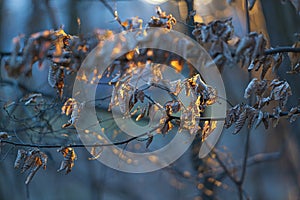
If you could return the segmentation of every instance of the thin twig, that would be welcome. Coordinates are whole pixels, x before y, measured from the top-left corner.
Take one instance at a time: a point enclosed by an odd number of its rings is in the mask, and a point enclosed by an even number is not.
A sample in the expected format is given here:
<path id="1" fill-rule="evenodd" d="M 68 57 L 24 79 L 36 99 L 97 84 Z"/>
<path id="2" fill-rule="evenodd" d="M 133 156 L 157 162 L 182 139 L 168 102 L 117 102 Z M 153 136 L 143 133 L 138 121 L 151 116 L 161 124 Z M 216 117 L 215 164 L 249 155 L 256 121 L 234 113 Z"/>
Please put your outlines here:
<path id="1" fill-rule="evenodd" d="M 21 143 L 12 141 L 4 140 L 0 140 L 0 144 L 4 143 L 16 146 L 38 148 L 59 148 L 63 146 L 65 146 L 75 148 L 94 147 L 99 147 L 112 146 L 116 146 L 120 145 L 127 144 L 132 141 L 144 136 L 152 132 L 153 132 L 159 128 L 161 127 L 156 127 L 152 129 L 151 130 L 137 136 L 129 138 L 129 139 L 123 141 L 111 143 L 101 144 L 78 144 L 60 145 L 43 145 L 37 144 Z"/>
<path id="2" fill-rule="evenodd" d="M 270 153 L 259 153 L 252 156 L 248 158 L 247 162 L 247 166 L 249 167 L 254 165 L 257 164 L 262 163 L 267 161 L 271 161 L 279 159 L 282 154 L 281 152 L 272 152 Z M 214 168 L 214 169 L 209 171 L 203 172 L 203 176 L 207 177 L 210 176 L 215 175 L 219 175 L 223 173 L 230 174 L 234 171 L 241 169 L 243 167 L 243 163 L 241 162 L 237 164 L 225 165 L 224 162 L 222 167 L 220 162 L 219 165 L 220 163 L 220 167 Z M 224 166 L 227 169 L 225 170 L 224 171 Z M 218 161 L 219 163 L 219 160 L 216 161 Z M 215 158 L 217 159 L 217 157 Z"/>
<path id="3" fill-rule="evenodd" d="M 280 46 L 282 47 L 271 48 L 273 49 L 268 49 L 264 51 L 264 55 L 268 55 L 280 53 L 286 53 L 291 52 L 296 53 L 300 53 L 300 48 L 296 48 L 289 46 Z M 12 55 L 12 53 L 10 52 L 0 52 L 0 59 L 3 59 L 3 57 L 7 57 Z M 24 54 L 21 52 L 20 52 L 16 55 L 21 56 Z M 49 55 L 46 56 L 49 58 L 53 58 L 53 56 Z M 79 59 L 79 57 L 74 57 L 77 58 Z M 69 56 L 68 57 L 69 59 Z"/>
<path id="4" fill-rule="evenodd" d="M 220 167 L 213 168 L 212 170 L 205 171 L 201 173 L 201 176 L 185 176 L 185 174 L 174 166 L 169 166 L 164 169 L 166 169 L 171 173 L 175 174 L 185 179 L 190 180 L 197 184 L 199 183 L 199 179 L 208 178 L 214 176 L 212 177 L 217 177 L 222 175 L 225 173 L 226 175 L 231 174 L 231 172 L 238 170 L 242 167 L 242 163 L 241 162 L 236 164 L 225 165 L 225 163 L 220 160 L 216 160 L 220 163 Z M 282 154 L 281 152 L 271 152 L 269 153 L 259 153 L 252 156 L 248 158 L 247 165 L 249 167 L 258 164 L 271 161 L 278 160 Z M 221 162 L 222 164 L 224 166 L 221 166 Z"/>
<path id="5" fill-rule="evenodd" d="M 242 164 L 243 167 L 242 168 L 241 176 L 239 181 L 238 181 L 240 186 L 241 185 L 242 185 L 244 181 L 246 172 L 247 164 L 248 157 L 249 153 L 250 141 L 250 134 L 251 130 L 249 129 L 247 129 L 246 140 L 245 145 L 244 156 Z"/>
<path id="6" fill-rule="evenodd" d="M 225 164 L 219 157 L 217 153 L 214 151 L 214 154 L 216 159 L 220 165 L 223 170 L 226 174 L 232 181 L 233 182 L 236 184 L 238 184 L 238 180 L 234 177 Z"/>
<path id="7" fill-rule="evenodd" d="M 246 0 L 244 2 L 245 5 L 244 5 L 246 17 L 246 29 L 247 33 L 250 33 L 251 31 L 251 24 L 250 20 L 249 7 L 249 2 L 250 1 Z"/>
<path id="8" fill-rule="evenodd" d="M 188 27 L 189 35 L 189 37 L 193 37 L 191 38 L 195 39 L 195 37 L 192 33 L 194 28 L 195 28 L 194 16 L 190 16 L 190 15 L 194 10 L 194 0 L 186 0 L 187 7 L 187 11 L 188 13 L 186 21 L 187 23 L 188 24 L 182 23 Z M 178 22 L 180 22 L 179 20 Z"/>
<path id="9" fill-rule="evenodd" d="M 239 199 L 242 200 L 243 200 L 243 196 L 245 192 L 244 193 L 243 185 L 245 178 L 247 168 L 247 164 L 249 152 L 250 144 L 250 137 L 251 129 L 249 128 L 247 129 L 245 145 L 244 150 L 244 155 L 242 163 L 242 167 L 240 179 L 236 182 L 235 182 L 238 189 L 239 195 Z M 248 35 L 251 31 L 251 28 L 249 10 L 249 2 L 250 1 L 246 0 L 244 2 L 246 18 L 247 31 Z M 248 79 L 249 83 L 252 79 L 252 75 L 250 71 L 248 74 Z M 251 105 L 252 101 L 252 100 L 251 96 L 248 101 L 249 101 L 248 104 Z"/>
<path id="10" fill-rule="evenodd" d="M 126 31 L 126 27 L 123 25 L 121 20 L 120 17 L 119 17 L 117 12 L 115 11 L 114 10 L 107 2 L 106 0 L 99 0 L 109 11 L 114 17 L 116 21 L 120 24 L 124 31 L 125 29 Z"/>
<path id="11" fill-rule="evenodd" d="M 265 50 L 264 54 L 267 55 L 281 53 L 292 52 L 296 53 L 300 53 L 300 48 L 288 47 L 276 47 L 276 48 Z"/>

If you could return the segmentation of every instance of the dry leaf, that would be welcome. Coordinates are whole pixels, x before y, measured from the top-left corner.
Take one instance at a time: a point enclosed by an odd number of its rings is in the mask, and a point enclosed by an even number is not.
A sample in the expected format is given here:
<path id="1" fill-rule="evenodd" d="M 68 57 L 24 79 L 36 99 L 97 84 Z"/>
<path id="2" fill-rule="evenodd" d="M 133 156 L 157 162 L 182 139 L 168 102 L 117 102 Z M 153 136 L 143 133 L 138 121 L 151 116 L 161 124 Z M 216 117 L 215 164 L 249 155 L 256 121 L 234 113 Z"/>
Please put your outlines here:
<path id="1" fill-rule="evenodd" d="M 176 73 L 180 73 L 182 71 L 183 67 L 183 60 L 172 60 L 170 63 L 171 66 L 175 69 Z"/>
<path id="2" fill-rule="evenodd" d="M 270 83 L 270 87 L 272 87 L 272 92 L 271 90 L 270 98 L 273 100 L 278 101 L 280 109 L 284 108 L 287 102 L 289 96 L 292 95 L 292 92 L 290 87 L 287 81 L 279 81 L 278 79 L 275 79 Z"/>
<path id="3" fill-rule="evenodd" d="M 260 81 L 256 78 L 253 78 L 249 84 L 248 85 L 246 89 L 245 88 L 244 98 L 248 99 L 250 96 L 250 95 L 254 93 L 257 97 L 262 97 L 262 96 L 267 88 L 267 81 L 264 80 Z"/>
<path id="4" fill-rule="evenodd" d="M 235 123 L 235 128 L 233 132 L 235 134 L 239 132 L 241 130 L 245 123 L 247 118 L 247 110 L 246 109 L 242 111 Z"/>
<path id="5" fill-rule="evenodd" d="M 63 68 L 59 68 L 57 74 L 57 78 L 56 85 L 57 91 L 60 97 L 61 99 L 63 95 L 64 84 L 64 80 L 65 76 L 64 70 Z"/>
<path id="6" fill-rule="evenodd" d="M 209 120 L 211 121 L 205 121 L 203 126 L 202 129 L 202 134 L 201 139 L 202 137 L 202 142 L 215 130 L 217 123 L 217 121 L 213 121 Z"/>
<path id="7" fill-rule="evenodd" d="M 245 88 L 244 98 L 246 98 L 246 99 L 250 97 L 251 93 L 253 93 L 254 90 L 256 90 L 258 84 L 258 80 L 257 78 L 253 78 L 249 84 L 248 85 L 246 89 Z"/>
<path id="8" fill-rule="evenodd" d="M 229 19 L 221 20 L 215 20 L 207 24 L 201 23 L 197 23 L 195 28 L 192 33 L 194 35 L 198 42 L 203 43 L 210 42 L 214 42 L 218 40 L 221 40 L 227 42 L 232 37 L 233 33 L 232 19 L 230 17 Z"/>
<path id="9" fill-rule="evenodd" d="M 290 119 L 290 123 L 295 122 L 293 121 L 297 121 L 296 120 L 299 115 L 299 107 L 295 107 L 291 108 L 288 114 L 288 116 Z"/>
<path id="10" fill-rule="evenodd" d="M 6 132 L 0 132 L 0 142 L 3 138 L 4 140 L 9 138 L 8 133 Z"/>
<path id="11" fill-rule="evenodd" d="M 5 109 L 6 109 L 15 104 L 15 101 L 9 101 L 5 103 L 3 107 Z"/>
<path id="12" fill-rule="evenodd" d="M 91 148 L 91 152 L 90 152 L 93 157 L 87 159 L 91 160 L 95 160 L 97 159 L 101 156 L 103 149 L 103 147 L 99 147 L 95 146 Z M 94 144 L 97 145 L 98 145 L 98 143 Z M 97 150 L 98 149 L 100 150 Z"/>
<path id="13" fill-rule="evenodd" d="M 25 181 L 26 186 L 28 184 L 29 184 L 33 177 L 39 169 L 42 166 L 45 170 L 46 168 L 48 156 L 45 153 L 41 152 L 38 148 L 34 148 L 27 151 L 26 151 L 22 149 L 18 150 L 18 152 L 14 165 L 15 168 L 19 168 L 21 166 L 21 162 L 23 161 L 23 165 L 21 169 L 21 173 L 23 173 L 28 170 L 29 170 L 29 172 Z"/>
<path id="14" fill-rule="evenodd" d="M 127 21 L 122 22 L 122 26 L 126 28 L 126 30 L 142 29 L 143 21 L 143 20 L 136 16 L 126 20 Z M 127 59 L 130 60 L 132 59 Z"/>
<path id="15" fill-rule="evenodd" d="M 137 116 L 136 121 L 140 121 L 143 117 L 144 119 L 144 117 L 146 113 L 146 107 L 144 107 L 141 111 L 141 113 Z"/>
<path id="16" fill-rule="evenodd" d="M 173 126 L 173 124 L 168 120 L 164 123 L 163 127 L 157 132 L 162 134 L 163 134 L 163 135 L 167 133 L 171 130 L 172 130 Z"/>
<path id="17" fill-rule="evenodd" d="M 254 127 L 257 128 L 263 120 L 264 116 L 264 113 L 261 111 L 259 111 L 258 114 L 258 116 L 255 124 Z"/>
<path id="18" fill-rule="evenodd" d="M 36 160 L 36 161 L 35 165 L 31 168 L 29 173 L 27 177 L 26 178 L 25 183 L 26 185 L 29 184 L 33 177 L 39 169 L 41 166 L 39 160 Z"/>
<path id="19" fill-rule="evenodd" d="M 282 63 L 283 59 L 283 54 L 281 53 L 279 53 L 273 56 L 274 61 L 273 62 L 272 72 L 276 74 L 277 73 L 279 68 Z"/>
<path id="20" fill-rule="evenodd" d="M 263 120 L 262 120 L 266 130 L 267 128 L 268 130 L 269 124 L 269 113 L 264 113 Z"/>
<path id="21" fill-rule="evenodd" d="M 73 112 L 74 106 L 77 102 L 76 101 L 74 98 L 69 98 L 64 104 L 62 108 L 61 107 L 62 112 L 60 113 L 64 114 L 68 115 L 67 116 L 71 114 Z"/>
<path id="22" fill-rule="evenodd" d="M 144 103 L 144 99 L 145 95 L 143 91 L 139 90 L 136 90 L 135 93 L 135 98 L 141 102 L 142 103 Z"/>
<path id="23" fill-rule="evenodd" d="M 180 107 L 180 102 L 178 101 L 169 101 L 165 103 L 164 107 L 167 114 L 168 115 L 173 115 L 171 114 L 176 113 L 180 111 L 181 105 Z"/>
<path id="24" fill-rule="evenodd" d="M 172 14 L 167 15 L 165 11 L 164 13 L 158 5 L 156 8 L 157 17 L 153 16 L 152 16 L 150 21 L 148 22 L 148 26 L 151 27 L 161 27 L 169 29 L 172 29 L 173 27 L 177 22 L 177 21 L 172 15 Z"/>
<path id="25" fill-rule="evenodd" d="M 249 129 L 253 127 L 254 123 L 256 120 L 258 116 L 259 111 L 256 109 L 250 106 L 248 107 L 247 108 L 247 114 L 248 122 L 248 126 L 247 126 Z"/>
<path id="26" fill-rule="evenodd" d="M 28 94 L 20 99 L 19 101 L 22 102 L 26 102 L 23 104 L 27 105 L 31 103 L 35 103 L 37 98 L 40 97 L 42 97 L 42 94 L 40 93 L 30 93 L 32 94 Z"/>
<path id="27" fill-rule="evenodd" d="M 170 82 L 170 86 L 169 87 L 171 92 L 176 96 L 181 92 L 182 88 L 181 84 L 182 84 L 180 79 L 175 81 Z M 186 91 L 187 93 L 187 90 Z"/>
<path id="28" fill-rule="evenodd" d="M 24 163 L 21 169 L 21 173 L 23 173 L 34 165 L 36 161 L 36 156 L 39 150 L 37 149 L 32 149 L 28 151 L 24 160 Z"/>
<path id="29" fill-rule="evenodd" d="M 76 154 L 73 148 L 69 147 L 63 147 L 57 150 L 57 151 L 62 153 L 64 158 L 59 169 L 56 171 L 59 172 L 64 170 L 67 172 L 64 174 L 68 174 L 71 171 L 74 166 L 74 162 L 77 158 Z"/>
<path id="30" fill-rule="evenodd" d="M 62 114 L 66 114 L 67 116 L 71 114 L 70 118 L 66 124 L 62 125 L 62 128 L 64 128 L 68 127 L 72 125 L 75 126 L 77 121 L 78 121 L 81 109 L 82 108 L 84 104 L 81 104 L 78 102 L 73 98 L 69 98 L 64 104 L 62 108 Z"/>
<path id="31" fill-rule="evenodd" d="M 239 132 L 246 123 L 247 118 L 248 120 L 248 128 L 251 128 L 259 115 L 259 111 L 256 109 L 248 105 L 242 104 L 238 104 L 227 111 L 227 115 L 225 119 L 225 128 L 229 128 L 234 122 L 235 124 L 235 128 L 233 132 L 235 134 Z"/>
<path id="32" fill-rule="evenodd" d="M 252 70 L 254 68 L 253 63 L 259 63 L 256 59 L 261 60 L 259 59 L 263 59 L 264 51 L 267 43 L 265 37 L 261 34 L 259 34 L 255 32 L 251 32 L 246 36 L 242 38 L 241 38 L 239 42 L 235 44 L 236 48 L 235 55 L 236 61 L 238 61 L 242 60 L 243 66 L 246 62 L 246 66 L 247 65 L 251 64 L 248 69 L 248 70 Z"/>
<path id="33" fill-rule="evenodd" d="M 275 128 L 279 123 L 281 110 L 279 106 L 278 106 L 274 108 L 273 111 L 273 119 L 272 117 L 273 128 Z"/>
<path id="34" fill-rule="evenodd" d="M 228 110 L 227 111 L 226 117 L 225 120 L 225 125 L 224 123 L 225 128 L 229 128 L 238 118 L 239 114 L 240 115 L 242 108 L 241 110 L 241 105 L 239 104 L 233 107 Z"/>
<path id="35" fill-rule="evenodd" d="M 21 164 L 21 162 L 26 156 L 27 152 L 25 150 L 21 149 L 19 149 L 17 155 L 14 165 L 14 168 L 19 168 Z"/>
<path id="36" fill-rule="evenodd" d="M 48 76 L 48 82 L 50 86 L 54 88 L 56 86 L 57 82 L 57 74 L 59 67 L 55 64 L 54 64 L 49 67 Z"/>

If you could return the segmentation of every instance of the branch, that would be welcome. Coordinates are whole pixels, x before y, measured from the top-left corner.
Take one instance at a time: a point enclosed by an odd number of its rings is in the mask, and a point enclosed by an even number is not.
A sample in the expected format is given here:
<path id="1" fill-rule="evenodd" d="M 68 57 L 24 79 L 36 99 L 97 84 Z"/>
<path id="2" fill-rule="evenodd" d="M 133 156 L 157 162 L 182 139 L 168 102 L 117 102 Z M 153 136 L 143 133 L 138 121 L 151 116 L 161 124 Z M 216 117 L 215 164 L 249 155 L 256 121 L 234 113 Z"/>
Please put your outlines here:
<path id="1" fill-rule="evenodd" d="M 289 116 L 289 112 L 280 112 L 279 115 L 279 117 L 285 117 Z M 272 114 L 271 115 L 270 113 L 269 118 L 278 118 Z M 298 111 L 294 113 L 295 115 L 300 114 L 300 110 L 298 107 Z"/>
<path id="2" fill-rule="evenodd" d="M 220 166 L 200 173 L 200 176 L 193 176 L 189 177 L 185 176 L 182 172 L 176 169 L 175 167 L 171 168 L 170 167 L 166 168 L 172 172 L 177 174 L 184 178 L 191 179 L 197 183 L 199 182 L 199 178 L 206 178 L 214 176 L 217 177 L 225 173 L 227 175 L 231 175 L 231 173 L 235 171 L 240 169 L 242 167 L 242 163 L 226 165 L 225 164 L 220 158 L 216 156 L 215 159 L 219 162 Z M 247 166 L 249 167 L 258 164 L 279 159 L 282 154 L 280 153 L 282 152 L 273 152 L 269 153 L 259 153 L 252 156 L 248 158 L 247 162 Z M 231 177 L 235 179 L 232 175 Z"/>
<path id="3" fill-rule="evenodd" d="M 123 25 L 121 20 L 118 15 L 116 11 L 114 11 L 114 9 L 108 4 L 106 0 L 99 0 L 100 2 L 104 4 L 104 5 L 114 17 L 116 21 L 120 24 L 124 31 L 125 29 L 126 31 L 126 27 Z"/>
<path id="4" fill-rule="evenodd" d="M 259 153 L 248 158 L 247 161 L 247 166 L 253 166 L 253 165 L 268 161 L 271 161 L 279 159 L 282 154 L 280 153 L 282 152 L 272 152 L 270 153 Z M 206 176 L 211 176 L 212 174 L 216 174 L 218 175 L 224 173 L 228 174 L 226 172 L 226 171 L 230 172 L 240 169 L 243 165 L 241 161 L 239 164 L 233 164 L 225 166 L 227 170 L 225 171 L 223 167 L 221 166 L 209 171 L 202 173 Z"/>
<path id="5" fill-rule="evenodd" d="M 280 53 L 286 53 L 291 52 L 296 53 L 300 53 L 300 48 L 296 48 L 289 46 L 281 46 L 283 47 L 278 47 L 270 49 L 268 49 L 264 51 L 264 55 L 268 55 Z M 0 58 L 7 57 L 7 56 L 11 56 L 13 54 L 10 52 L 0 52 Z M 16 55 L 21 56 L 24 54 L 21 52 L 20 52 Z M 53 56 L 49 55 L 46 56 L 49 58 L 53 58 Z M 76 57 L 74 58 L 78 58 L 80 57 Z M 69 56 L 68 57 L 69 59 Z"/>
<path id="6" fill-rule="evenodd" d="M 249 2 L 250 1 L 246 0 L 244 2 L 245 9 L 246 21 L 246 26 L 247 30 L 246 28 L 247 33 L 250 33 L 251 31 L 250 14 L 249 16 Z"/>
<path id="7" fill-rule="evenodd" d="M 240 164 L 227 166 L 223 163 L 221 159 L 218 158 L 217 153 L 216 155 L 216 159 L 219 163 L 221 167 L 218 168 L 220 169 L 214 169 L 213 172 L 215 174 L 221 174 L 225 173 L 233 182 L 237 187 L 239 192 L 239 198 L 242 199 L 246 194 L 242 186 L 243 184 L 246 168 L 249 166 L 263 162 L 275 160 L 280 158 L 281 154 L 280 152 L 275 152 L 271 153 L 263 153 L 257 154 L 249 158 L 247 157 L 249 156 L 245 156 L 243 160 Z M 232 175 L 232 171 L 233 172 L 241 168 L 242 172 L 242 175 L 240 180 L 238 180 Z M 246 147 L 246 151 L 247 151 L 245 155 L 249 155 L 248 154 L 249 147 Z M 250 136 L 247 136 L 247 143 L 246 141 L 247 144 L 249 140 L 248 137 Z M 246 195 L 246 199 L 248 199 L 247 197 Z"/>
<path id="8" fill-rule="evenodd" d="M 275 54 L 280 53 L 292 52 L 296 53 L 300 53 L 300 48 L 288 47 L 278 47 L 276 48 L 265 50 L 264 54 L 267 55 Z"/>
<path id="9" fill-rule="evenodd" d="M 40 148 L 59 148 L 63 146 L 65 146 L 74 148 L 78 148 L 95 147 L 99 147 L 112 146 L 116 146 L 126 144 L 141 137 L 145 136 L 148 134 L 153 132 L 159 128 L 161 127 L 156 127 L 152 129 L 151 130 L 137 136 L 129 138 L 129 139 L 123 141 L 111 143 L 103 144 L 78 144 L 60 145 L 43 145 L 36 144 L 22 143 L 5 140 L 0 140 L 0 144 L 9 144 L 15 146 L 25 147 Z"/>
<path id="10" fill-rule="evenodd" d="M 244 156 L 242 164 L 242 170 L 240 180 L 237 182 L 240 187 L 242 186 L 245 178 L 247 165 L 248 157 L 249 153 L 250 139 L 250 135 L 251 129 L 247 129 L 246 139 L 244 152 Z"/>
<path id="11" fill-rule="evenodd" d="M 239 193 L 239 199 L 242 200 L 243 200 L 243 185 L 246 173 L 248 156 L 249 152 L 250 141 L 250 137 L 251 129 L 247 129 L 246 140 L 245 142 L 244 155 L 242 163 L 242 170 L 241 175 L 239 180 L 235 179 L 235 183 L 238 189 Z M 251 31 L 251 25 L 249 11 L 249 2 L 248 0 L 244 0 L 245 10 L 246 15 L 247 31 L 248 35 Z M 248 79 L 249 83 L 252 79 L 252 76 L 251 71 L 249 71 L 248 75 Z M 250 102 L 247 102 L 251 105 L 252 98 L 250 97 L 248 101 Z"/>
<path id="12" fill-rule="evenodd" d="M 216 159 L 220 165 L 223 171 L 224 172 L 225 172 L 227 176 L 231 179 L 233 183 L 238 184 L 238 180 L 234 177 L 225 164 L 221 159 L 215 151 L 214 153 L 216 154 L 214 154 Z"/>

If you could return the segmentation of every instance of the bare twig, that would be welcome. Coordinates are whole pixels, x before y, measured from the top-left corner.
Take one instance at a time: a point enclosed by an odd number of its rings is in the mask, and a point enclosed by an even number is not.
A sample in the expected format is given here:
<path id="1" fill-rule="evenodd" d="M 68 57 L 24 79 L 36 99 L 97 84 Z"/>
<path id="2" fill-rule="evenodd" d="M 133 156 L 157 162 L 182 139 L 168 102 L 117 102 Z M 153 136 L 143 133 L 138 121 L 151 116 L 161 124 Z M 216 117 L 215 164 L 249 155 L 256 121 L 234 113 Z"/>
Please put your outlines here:
<path id="1" fill-rule="evenodd" d="M 218 162 L 220 165 L 224 173 L 225 172 L 226 174 L 232 181 L 233 182 L 236 184 L 238 184 L 238 179 L 237 181 L 236 177 L 234 177 L 225 164 L 221 159 L 215 151 L 214 153 L 215 157 Z"/>
<path id="2" fill-rule="evenodd" d="M 278 47 L 270 49 L 268 49 L 264 51 L 264 55 L 268 55 L 280 53 L 286 53 L 291 52 L 296 53 L 300 53 L 300 48 L 296 48 L 289 46 L 281 46 L 283 47 Z M 11 56 L 13 54 L 10 52 L 0 52 L 0 61 L 5 57 Z M 21 56 L 23 56 L 23 54 L 24 53 L 20 52 L 16 55 Z M 47 58 L 53 58 L 53 56 L 51 55 L 47 55 Z M 73 58 L 79 59 L 79 57 L 75 57 Z M 69 59 L 69 56 L 68 57 Z"/>
<path id="3" fill-rule="evenodd" d="M 225 164 L 219 157 L 217 154 L 214 154 L 218 156 L 215 157 L 218 162 L 219 162 L 220 166 L 220 167 L 213 168 L 212 170 L 205 171 L 201 173 L 201 176 L 194 176 L 186 177 L 183 172 L 177 169 L 173 166 L 172 167 L 170 166 L 167 168 L 170 172 L 175 173 L 180 176 L 187 179 L 190 179 L 196 183 L 198 183 L 199 179 L 204 178 L 212 177 L 213 176 L 217 177 L 225 173 L 226 175 L 230 175 L 231 177 L 232 182 L 234 178 L 234 182 L 236 182 L 235 177 L 232 176 L 232 172 L 241 169 L 242 165 L 242 162 L 235 164 L 225 165 Z M 250 167 L 254 165 L 262 163 L 271 161 L 278 160 L 282 154 L 281 152 L 271 152 L 269 153 L 259 153 L 252 156 L 248 158 L 247 162 L 247 166 Z"/>
<path id="4" fill-rule="evenodd" d="M 213 175 L 216 176 L 225 173 L 232 182 L 237 186 L 239 193 L 239 198 L 243 200 L 243 196 L 247 197 L 245 192 L 242 186 L 243 184 L 246 168 L 253 165 L 268 161 L 276 160 L 280 158 L 281 154 L 281 152 L 264 153 L 260 153 L 248 158 L 248 156 L 244 156 L 244 158 L 240 164 L 236 165 L 232 165 L 226 166 L 224 162 L 220 159 L 217 153 L 215 151 L 215 157 L 218 162 L 220 165 L 220 167 L 215 169 L 211 172 L 204 172 L 202 177 L 208 177 Z M 241 180 L 237 180 L 232 174 L 233 170 L 234 171 L 239 169 L 243 170 L 242 171 L 242 175 Z M 244 149 L 244 150 L 248 151 L 250 147 Z M 245 155 L 248 155 L 248 152 L 245 152 Z M 246 141 L 246 145 L 250 145 Z"/>
<path id="5" fill-rule="evenodd" d="M 246 139 L 245 146 L 244 155 L 242 163 L 242 167 L 241 176 L 237 183 L 238 189 L 239 189 L 240 197 L 241 200 L 243 199 L 243 194 L 242 196 L 243 190 L 242 185 L 243 185 L 245 178 L 247 168 L 247 164 L 249 152 L 250 142 L 250 137 L 251 129 L 247 129 Z"/>
<path id="6" fill-rule="evenodd" d="M 280 53 L 286 53 L 291 52 L 296 53 L 300 53 L 300 48 L 296 48 L 288 46 L 281 46 L 283 47 L 278 47 L 270 49 L 268 49 L 264 51 L 264 55 L 268 55 Z M 11 56 L 13 54 L 10 52 L 0 52 L 0 60 L 1 60 L 5 57 Z M 20 52 L 16 55 L 21 56 L 24 54 L 21 52 Z M 47 55 L 47 58 L 53 58 L 53 56 L 51 55 Z M 73 58 L 79 59 L 79 57 L 75 57 Z"/>
<path id="7" fill-rule="evenodd" d="M 247 159 L 247 166 L 249 167 L 254 165 L 257 164 L 269 161 L 271 161 L 279 159 L 282 154 L 281 152 L 272 152 L 270 153 L 259 153 L 252 156 Z M 220 167 L 214 168 L 213 171 L 211 171 L 203 172 L 203 175 L 206 176 L 210 176 L 214 174 L 218 174 L 217 175 L 224 173 L 227 175 L 232 173 L 232 171 L 241 169 L 243 167 L 243 163 L 241 162 L 237 164 L 226 165 L 223 163 L 224 166 L 221 166 L 221 162 L 220 165 Z M 225 165 L 226 170 L 224 170 L 224 167 Z M 216 161 L 218 161 L 219 163 L 219 160 Z M 217 159 L 217 157 L 215 158 Z"/>
<path id="8" fill-rule="evenodd" d="M 126 27 L 123 25 L 121 20 L 120 17 L 119 17 L 117 12 L 108 4 L 106 0 L 99 0 L 109 11 L 114 17 L 116 21 L 120 24 L 124 31 L 125 29 L 126 31 Z"/>
<path id="9" fill-rule="evenodd" d="M 292 52 L 296 53 L 300 53 L 300 48 L 286 47 L 276 47 L 276 48 L 265 50 L 264 54 L 267 55 L 281 53 Z"/>
<path id="10" fill-rule="evenodd" d="M 246 18 L 246 29 L 247 33 L 250 33 L 251 31 L 251 25 L 249 11 L 249 1 L 247 0 L 244 1 L 244 6 Z"/>
<path id="11" fill-rule="evenodd" d="M 249 153 L 250 143 L 250 137 L 251 129 L 247 129 L 245 145 L 244 150 L 244 154 L 242 163 L 242 167 L 240 179 L 235 182 L 236 185 L 239 193 L 239 199 L 242 200 L 243 200 L 244 192 L 243 185 L 245 178 L 247 167 L 247 162 Z M 248 35 L 251 31 L 251 25 L 249 11 L 249 2 L 250 1 L 246 0 L 244 2 L 246 18 L 247 31 Z M 249 83 L 252 79 L 252 75 L 251 72 L 252 71 L 248 72 L 248 79 Z M 252 100 L 251 96 L 248 100 L 249 101 L 248 104 L 251 105 L 252 101 Z"/>
<path id="12" fill-rule="evenodd" d="M 137 136 L 129 138 L 129 139 L 123 141 L 111 143 L 101 144 L 78 144 L 60 145 L 42 145 L 36 144 L 22 143 L 6 140 L 0 140 L 0 144 L 3 143 L 12 145 L 17 146 L 25 147 L 48 148 L 59 148 L 63 146 L 65 146 L 75 148 L 94 147 L 99 147 L 112 146 L 116 146 L 120 145 L 127 144 L 132 141 L 144 136 L 158 129 L 160 127 L 156 127 L 152 129 L 151 130 Z"/>

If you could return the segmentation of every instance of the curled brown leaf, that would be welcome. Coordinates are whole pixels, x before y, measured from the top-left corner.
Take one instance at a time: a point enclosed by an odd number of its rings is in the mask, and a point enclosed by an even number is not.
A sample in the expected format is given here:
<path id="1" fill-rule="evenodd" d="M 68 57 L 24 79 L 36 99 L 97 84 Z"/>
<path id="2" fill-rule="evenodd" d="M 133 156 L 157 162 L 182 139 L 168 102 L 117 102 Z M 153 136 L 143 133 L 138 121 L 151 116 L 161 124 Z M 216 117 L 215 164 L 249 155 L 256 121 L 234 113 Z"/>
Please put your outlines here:
<path id="1" fill-rule="evenodd" d="M 61 163 L 60 168 L 56 171 L 59 172 L 64 170 L 67 172 L 64 174 L 68 174 L 71 171 L 74 166 L 74 162 L 77 158 L 76 154 L 73 148 L 69 147 L 63 147 L 57 150 L 57 151 L 62 153 L 64 158 L 62 162 Z"/>

